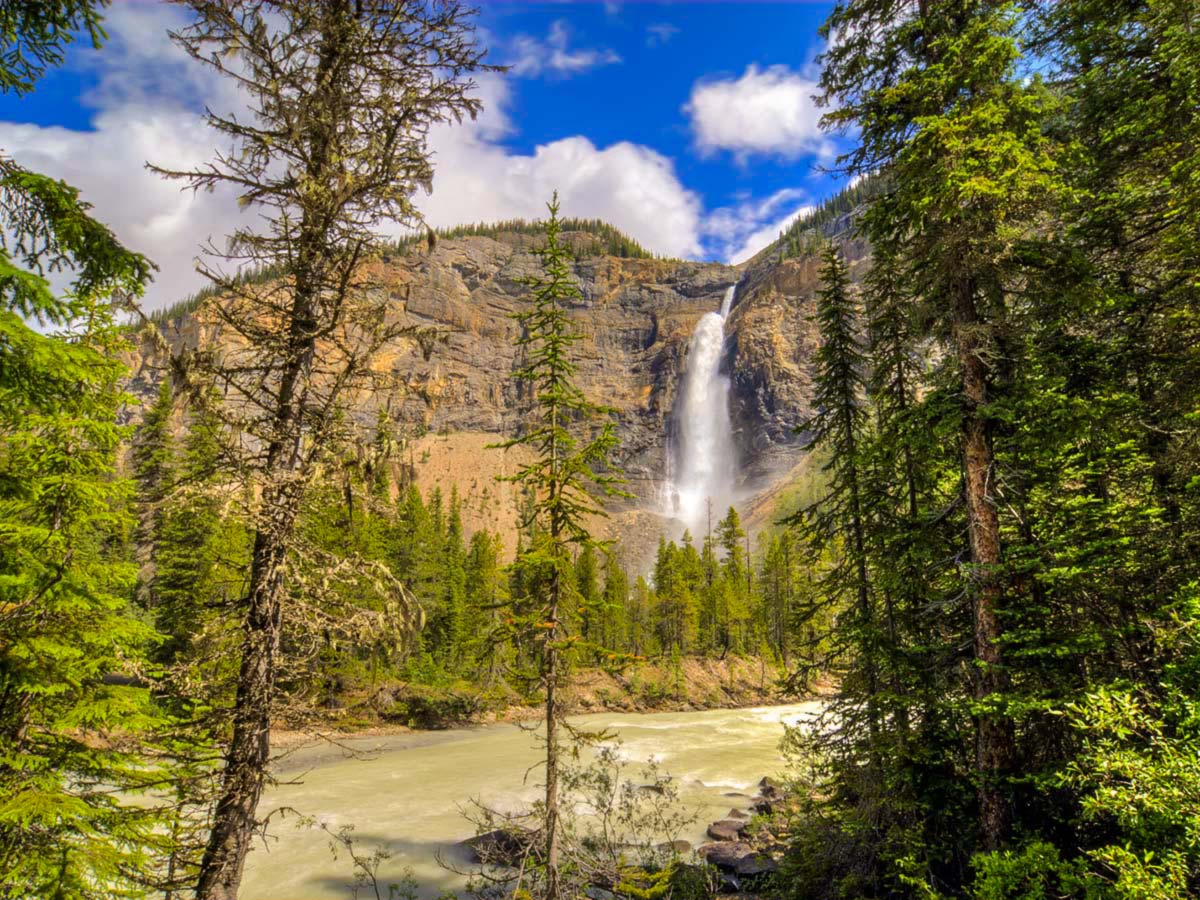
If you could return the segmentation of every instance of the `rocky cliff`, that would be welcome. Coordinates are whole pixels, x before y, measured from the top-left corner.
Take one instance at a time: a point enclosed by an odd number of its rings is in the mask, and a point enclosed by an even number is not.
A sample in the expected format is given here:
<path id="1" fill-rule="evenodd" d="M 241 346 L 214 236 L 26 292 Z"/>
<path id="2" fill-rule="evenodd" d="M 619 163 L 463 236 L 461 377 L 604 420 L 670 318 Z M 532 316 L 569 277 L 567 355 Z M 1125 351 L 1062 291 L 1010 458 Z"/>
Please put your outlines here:
<path id="1" fill-rule="evenodd" d="M 670 524 L 657 518 L 658 495 L 671 451 L 672 418 L 692 330 L 703 313 L 717 309 L 728 285 L 740 285 L 727 330 L 725 367 L 732 377 L 732 408 L 746 496 L 771 487 L 772 481 L 795 465 L 802 451 L 792 428 L 810 413 L 811 363 L 818 339 L 811 319 L 818 263 L 809 256 L 780 261 L 776 251 L 766 251 L 746 266 L 601 255 L 581 258 L 574 267 L 584 297 L 571 312 L 585 338 L 578 350 L 578 380 L 586 395 L 613 408 L 619 421 L 621 461 L 636 499 L 622 505 L 609 528 L 628 545 L 653 545 L 660 531 L 671 532 Z M 523 305 L 527 279 L 538 271 L 537 236 L 500 231 L 494 235 L 439 240 L 433 250 L 411 249 L 381 262 L 396 316 L 406 323 L 437 328 L 444 337 L 429 353 L 414 338 L 390 345 L 376 365 L 401 375 L 409 389 L 389 396 L 369 395 L 355 401 L 355 411 L 366 424 L 374 421 L 381 407 L 408 438 L 407 459 L 418 480 L 428 487 L 457 485 L 465 506 L 465 526 L 512 530 L 512 505 L 492 477 L 512 469 L 517 462 L 486 446 L 495 437 L 512 433 L 523 412 L 520 384 L 515 380 L 517 326 L 511 316 Z M 163 322 L 163 330 L 172 345 L 197 347 L 221 338 L 201 309 Z M 133 360 L 134 385 L 148 391 L 163 366 L 148 340 Z M 588 235 L 573 234 L 570 239 L 586 244 Z"/>

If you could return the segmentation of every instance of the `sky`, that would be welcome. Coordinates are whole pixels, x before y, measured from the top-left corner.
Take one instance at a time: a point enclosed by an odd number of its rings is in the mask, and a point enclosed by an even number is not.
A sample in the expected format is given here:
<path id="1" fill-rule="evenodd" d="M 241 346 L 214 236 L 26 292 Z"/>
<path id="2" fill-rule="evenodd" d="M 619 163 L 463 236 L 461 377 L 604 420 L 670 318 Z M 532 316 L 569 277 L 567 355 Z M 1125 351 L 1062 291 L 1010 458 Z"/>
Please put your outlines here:
<path id="1" fill-rule="evenodd" d="M 654 252 L 677 257 L 740 262 L 770 242 L 789 221 L 838 189 L 843 178 L 828 171 L 846 140 L 821 132 L 816 102 L 821 24 L 832 2 L 528 2 L 481 0 L 477 31 L 491 62 L 509 69 L 476 78 L 484 110 L 475 122 L 439 128 L 431 137 L 436 173 L 432 193 L 417 200 L 428 223 L 438 227 L 515 217 L 540 218 L 552 190 L 559 190 L 563 215 L 609 220 Z M 173 46 L 166 32 L 186 22 L 184 10 L 152 0 L 113 0 L 105 24 L 110 38 L 99 52 L 82 42 L 71 47 L 64 66 L 51 72 L 28 97 L 0 96 L 0 151 L 29 168 L 69 181 L 126 245 L 149 256 L 160 269 L 145 298 L 148 308 L 165 306 L 204 285 L 193 263 L 202 243 L 223 237 L 240 214 L 232 193 L 192 194 L 144 169 L 147 161 L 168 168 L 189 168 L 211 157 L 222 142 L 201 122 L 202 109 L 235 110 L 244 104 L 235 90 Z"/>

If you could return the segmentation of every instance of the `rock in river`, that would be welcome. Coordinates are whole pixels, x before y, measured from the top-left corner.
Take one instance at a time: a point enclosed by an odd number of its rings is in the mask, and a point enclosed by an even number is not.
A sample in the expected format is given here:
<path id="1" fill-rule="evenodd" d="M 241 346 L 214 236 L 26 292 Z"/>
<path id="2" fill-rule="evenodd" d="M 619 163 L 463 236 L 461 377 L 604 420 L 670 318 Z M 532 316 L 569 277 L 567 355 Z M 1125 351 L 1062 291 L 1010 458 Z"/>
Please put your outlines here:
<path id="1" fill-rule="evenodd" d="M 715 841 L 731 842 L 740 840 L 747 823 L 744 819 L 725 819 L 713 823 L 707 827 L 707 835 Z"/>

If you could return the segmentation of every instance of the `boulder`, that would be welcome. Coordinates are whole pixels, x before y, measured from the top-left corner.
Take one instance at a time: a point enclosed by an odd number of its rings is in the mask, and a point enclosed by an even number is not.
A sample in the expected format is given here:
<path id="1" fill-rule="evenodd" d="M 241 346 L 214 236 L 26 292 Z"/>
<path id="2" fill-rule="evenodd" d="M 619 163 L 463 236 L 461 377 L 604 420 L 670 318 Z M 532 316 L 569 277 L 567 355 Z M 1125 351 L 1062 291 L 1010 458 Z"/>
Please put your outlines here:
<path id="1" fill-rule="evenodd" d="M 782 806 L 783 798 L 766 797 L 762 797 L 756 799 L 751 808 L 757 814 L 768 816 L 773 814 Z"/>
<path id="2" fill-rule="evenodd" d="M 760 796 L 769 798 L 782 796 L 784 792 L 782 785 L 768 776 L 761 779 L 758 784 Z"/>
<path id="3" fill-rule="evenodd" d="M 728 819 L 746 819 L 751 818 L 749 814 L 743 810 L 736 808 L 731 808 L 725 817 Z"/>
<path id="4" fill-rule="evenodd" d="M 660 795 L 665 795 L 667 791 L 666 787 L 664 783 L 655 783 L 653 784 L 646 784 L 638 785 L 636 790 L 641 793 L 650 793 Z"/>
<path id="5" fill-rule="evenodd" d="M 710 824 L 707 829 L 707 835 L 715 841 L 731 842 L 740 840 L 741 836 L 747 825 L 746 821 L 742 819 L 725 819 Z"/>
<path id="6" fill-rule="evenodd" d="M 688 841 L 684 840 L 674 840 L 657 844 L 656 849 L 660 852 L 673 855 L 685 855 L 691 852 L 693 848 L 692 844 Z"/>
<path id="7" fill-rule="evenodd" d="M 702 859 L 722 872 L 734 875 L 741 881 L 763 878 L 778 871 L 778 865 L 773 858 L 743 841 L 713 843 L 702 845 L 697 852 Z"/>

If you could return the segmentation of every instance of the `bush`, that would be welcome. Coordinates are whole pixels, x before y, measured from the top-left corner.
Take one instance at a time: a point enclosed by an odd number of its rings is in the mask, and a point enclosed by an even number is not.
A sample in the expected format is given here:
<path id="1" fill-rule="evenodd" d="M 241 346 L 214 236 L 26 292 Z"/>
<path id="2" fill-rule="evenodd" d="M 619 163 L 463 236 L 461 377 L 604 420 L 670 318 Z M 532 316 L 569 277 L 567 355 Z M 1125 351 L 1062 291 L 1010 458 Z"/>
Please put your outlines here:
<path id="1" fill-rule="evenodd" d="M 486 708 L 484 698 L 476 692 L 467 690 L 439 688 L 419 685 L 408 685 L 398 693 L 390 707 L 383 715 L 385 719 L 401 722 L 412 728 L 427 729 L 441 729 L 474 722 Z"/>

